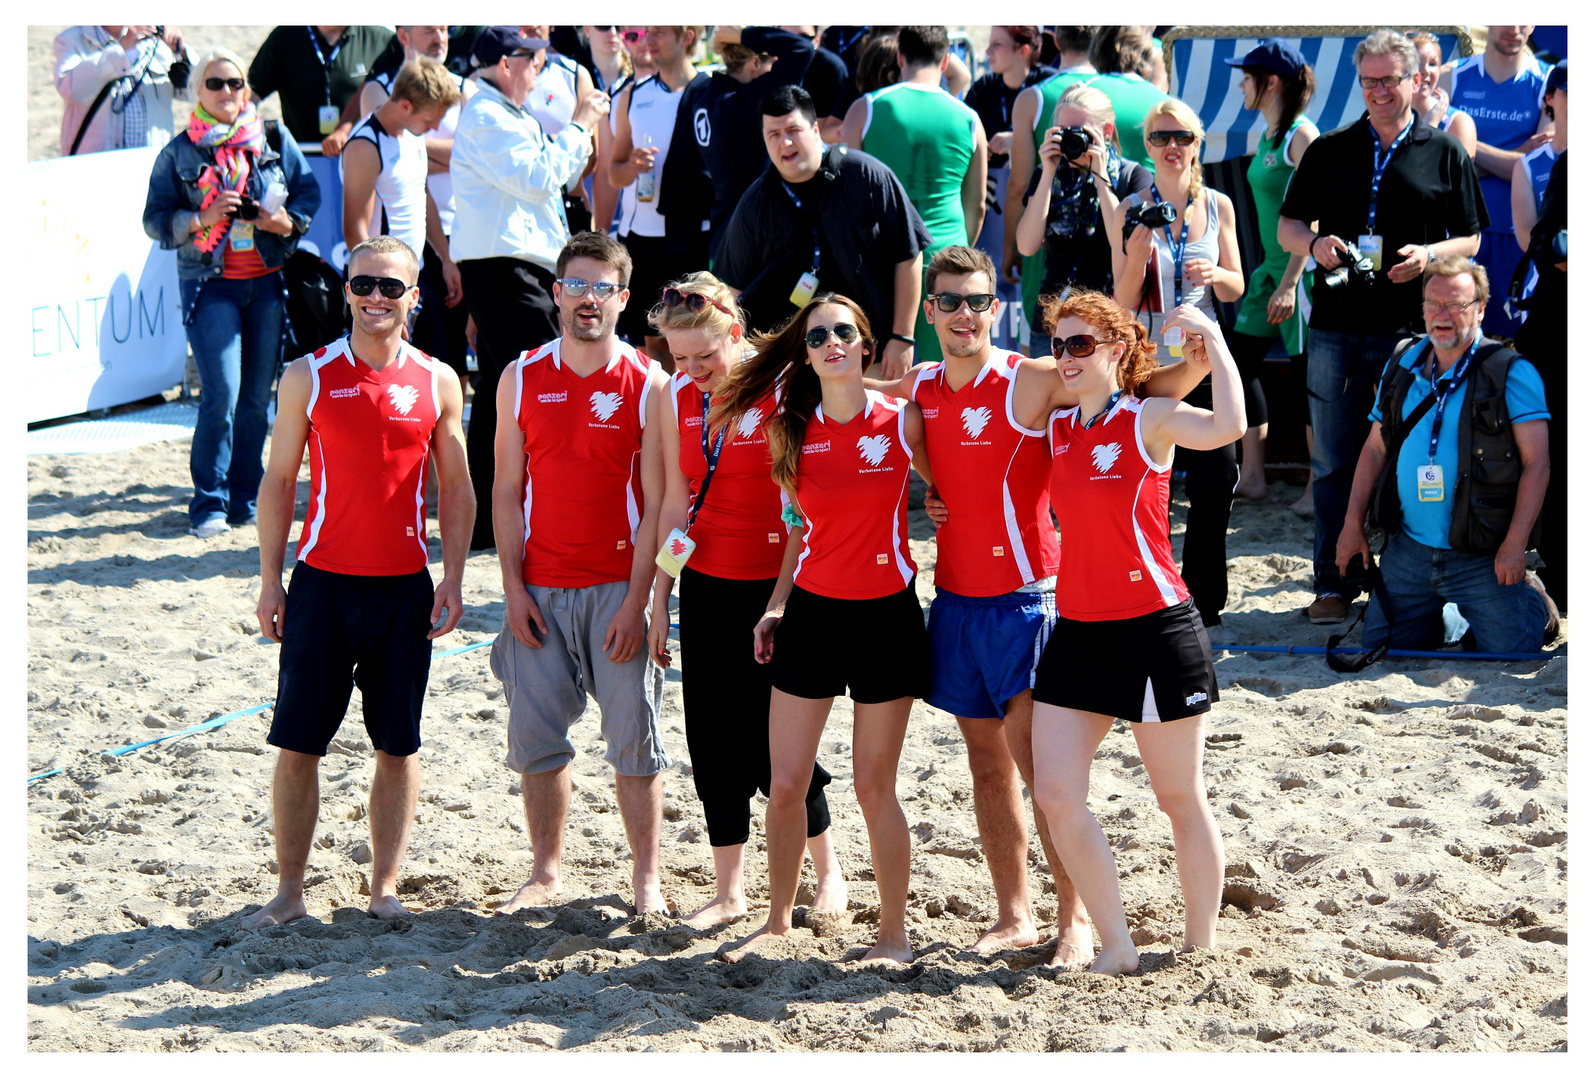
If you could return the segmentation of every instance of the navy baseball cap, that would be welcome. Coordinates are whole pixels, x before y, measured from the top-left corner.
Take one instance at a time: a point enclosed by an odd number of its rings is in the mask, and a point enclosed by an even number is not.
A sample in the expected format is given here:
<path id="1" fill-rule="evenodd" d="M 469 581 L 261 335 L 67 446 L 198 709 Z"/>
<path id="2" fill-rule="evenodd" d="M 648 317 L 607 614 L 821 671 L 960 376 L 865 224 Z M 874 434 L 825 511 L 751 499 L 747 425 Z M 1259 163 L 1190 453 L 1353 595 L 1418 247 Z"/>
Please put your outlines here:
<path id="1" fill-rule="evenodd" d="M 1564 92 L 1567 91 L 1567 60 L 1561 60 L 1551 70 L 1547 78 L 1544 91 L 1546 98 L 1552 92 L 1558 89 Z"/>
<path id="2" fill-rule="evenodd" d="M 473 45 L 471 57 L 474 66 L 480 68 L 495 66 L 504 56 L 528 56 L 550 45 L 546 39 L 524 37 L 516 26 L 489 26 L 481 31 Z"/>
<path id="3" fill-rule="evenodd" d="M 1261 42 L 1240 59 L 1224 59 L 1225 63 L 1232 67 L 1256 67 L 1288 77 L 1296 75 L 1307 64 L 1303 54 L 1281 38 L 1271 37 Z"/>

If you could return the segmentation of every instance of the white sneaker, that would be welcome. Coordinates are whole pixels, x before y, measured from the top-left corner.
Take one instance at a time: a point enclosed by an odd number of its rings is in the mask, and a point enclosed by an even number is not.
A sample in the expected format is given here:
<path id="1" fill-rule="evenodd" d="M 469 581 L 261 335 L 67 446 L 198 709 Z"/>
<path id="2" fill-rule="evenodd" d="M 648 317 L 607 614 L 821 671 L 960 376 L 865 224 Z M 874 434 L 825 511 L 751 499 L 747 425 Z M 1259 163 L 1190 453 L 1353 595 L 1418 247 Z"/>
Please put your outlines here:
<path id="1" fill-rule="evenodd" d="M 226 532 L 231 531 L 231 527 L 224 518 L 217 517 L 210 519 L 195 527 L 190 527 L 189 531 L 191 535 L 203 540 L 208 540 Z"/>

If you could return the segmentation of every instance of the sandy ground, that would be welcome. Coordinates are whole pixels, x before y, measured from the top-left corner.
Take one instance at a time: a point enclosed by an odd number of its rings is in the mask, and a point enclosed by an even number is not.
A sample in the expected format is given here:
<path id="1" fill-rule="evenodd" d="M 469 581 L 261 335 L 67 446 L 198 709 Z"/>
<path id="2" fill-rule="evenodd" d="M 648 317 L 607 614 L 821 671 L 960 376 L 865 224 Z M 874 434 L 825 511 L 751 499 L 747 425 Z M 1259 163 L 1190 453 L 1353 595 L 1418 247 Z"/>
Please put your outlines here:
<path id="1" fill-rule="evenodd" d="M 848 707 L 838 704 L 825 735 L 837 845 L 852 897 L 849 924 L 795 931 L 783 954 L 731 966 L 712 959 L 715 948 L 758 925 L 766 898 L 760 800 L 747 859 L 752 919 L 706 931 L 627 914 L 629 858 L 592 709 L 579 725 L 563 906 L 500 919 L 487 916 L 530 872 L 517 778 L 503 767 L 505 704 L 483 649 L 434 660 L 424 726 L 422 802 L 400 889 L 414 916 L 391 924 L 365 916 L 370 749 L 354 708 L 322 770 L 322 814 L 308 879 L 311 919 L 257 933 L 237 924 L 274 892 L 267 712 L 115 759 L 99 754 L 272 700 L 278 657 L 254 624 L 257 560 L 251 528 L 205 544 L 186 536 L 187 442 L 115 456 L 29 459 L 28 773 L 65 770 L 27 788 L 28 1046 L 34 1050 L 459 1049 L 1057 1050 L 1061 1049 L 1564 1050 L 1567 1036 L 1567 663 L 1384 662 L 1358 678 L 1335 676 L 1319 658 L 1225 654 L 1218 663 L 1223 699 L 1211 717 L 1206 778 L 1228 851 L 1219 950 L 1179 955 L 1181 914 L 1168 821 L 1156 807 L 1129 733 L 1115 729 L 1099 751 L 1091 801 L 1115 847 L 1142 970 L 1129 978 L 1047 973 L 1044 947 L 979 958 L 970 948 L 995 914 L 972 809 L 965 754 L 953 718 L 917 704 L 899 774 L 899 793 L 914 836 L 909 927 L 919 961 L 897 972 L 859 967 L 877 911 L 865 830 L 850 784 Z M 1308 600 L 1309 563 L 1310 528 L 1285 509 L 1299 490 L 1275 483 L 1270 504 L 1237 509 L 1231 541 L 1233 598 L 1220 641 L 1322 643 L 1295 610 Z M 687 763 L 675 672 L 666 699 L 665 889 L 687 911 L 711 897 L 711 858 Z M 476 556 L 466 570 L 466 614 L 447 647 L 490 641 L 503 616 L 493 558 Z M 1037 843 L 1031 842 L 1031 887 L 1042 922 L 1056 918 Z M 934 541 L 915 515 L 920 595 L 929 598 Z"/>

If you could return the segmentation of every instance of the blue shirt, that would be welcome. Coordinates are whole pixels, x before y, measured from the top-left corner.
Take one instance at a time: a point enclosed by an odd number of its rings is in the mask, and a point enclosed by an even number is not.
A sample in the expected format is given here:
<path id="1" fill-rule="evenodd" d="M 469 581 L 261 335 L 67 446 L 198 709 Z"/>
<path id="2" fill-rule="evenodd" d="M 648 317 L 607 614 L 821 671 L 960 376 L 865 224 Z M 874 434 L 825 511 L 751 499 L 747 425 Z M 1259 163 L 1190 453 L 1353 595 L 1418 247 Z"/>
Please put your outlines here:
<path id="1" fill-rule="evenodd" d="M 1432 548 L 1450 549 L 1449 537 L 1459 465 L 1459 429 L 1466 392 L 1462 386 L 1447 396 L 1441 421 L 1439 445 L 1433 462 L 1441 468 L 1444 480 L 1444 500 L 1419 502 L 1417 490 L 1417 468 L 1428 463 L 1428 448 L 1435 409 L 1431 409 L 1417 423 L 1402 445 L 1396 467 L 1403 527 L 1410 539 Z M 1507 408 L 1512 424 L 1550 419 L 1542 378 L 1531 363 L 1521 362 L 1511 365 L 1506 387 Z M 1403 420 L 1433 392 L 1428 379 L 1419 369 L 1427 339 L 1423 336 L 1397 361 L 1408 370 L 1417 372 L 1400 407 Z M 1384 423 L 1379 404 L 1376 400 L 1369 419 Z M 1479 347 L 1493 343 L 1483 338 Z M 1439 380 L 1442 389 L 1448 376 Z"/>
<path id="2" fill-rule="evenodd" d="M 1503 83 L 1496 83 L 1485 70 L 1483 54 L 1477 54 L 1459 62 L 1452 73 L 1452 105 L 1472 116 L 1476 125 L 1478 141 L 1502 150 L 1513 150 L 1537 131 L 1541 116 L 1545 85 L 1550 69 L 1549 65 L 1535 59 L 1518 75 Z M 1510 180 L 1486 175 L 1480 171 L 1479 176 L 1489 214 L 1491 231 L 1511 232 Z"/>

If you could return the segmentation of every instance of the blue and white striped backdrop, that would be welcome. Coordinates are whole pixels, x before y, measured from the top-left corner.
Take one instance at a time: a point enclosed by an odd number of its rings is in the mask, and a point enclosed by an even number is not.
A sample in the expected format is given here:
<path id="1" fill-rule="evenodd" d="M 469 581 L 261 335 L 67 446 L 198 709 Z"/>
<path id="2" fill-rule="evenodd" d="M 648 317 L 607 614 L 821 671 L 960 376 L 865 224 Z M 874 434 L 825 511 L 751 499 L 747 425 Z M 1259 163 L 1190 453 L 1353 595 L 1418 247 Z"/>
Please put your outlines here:
<path id="1" fill-rule="evenodd" d="M 1197 112 L 1206 131 L 1202 157 L 1203 163 L 1213 163 L 1255 152 L 1267 126 L 1260 112 L 1244 109 L 1239 83 L 1242 72 L 1223 63 L 1225 59 L 1242 57 L 1261 41 L 1258 37 L 1176 38 L 1173 42 L 1173 65 L 1169 73 L 1171 93 L 1191 105 Z M 1318 87 L 1306 113 L 1322 132 L 1332 130 L 1358 120 L 1365 108 L 1351 59 L 1364 32 L 1349 36 L 1285 37 L 1286 41 L 1298 48 L 1313 68 Z M 1456 56 L 1457 38 L 1454 26 L 1434 29 L 1447 63 Z"/>

